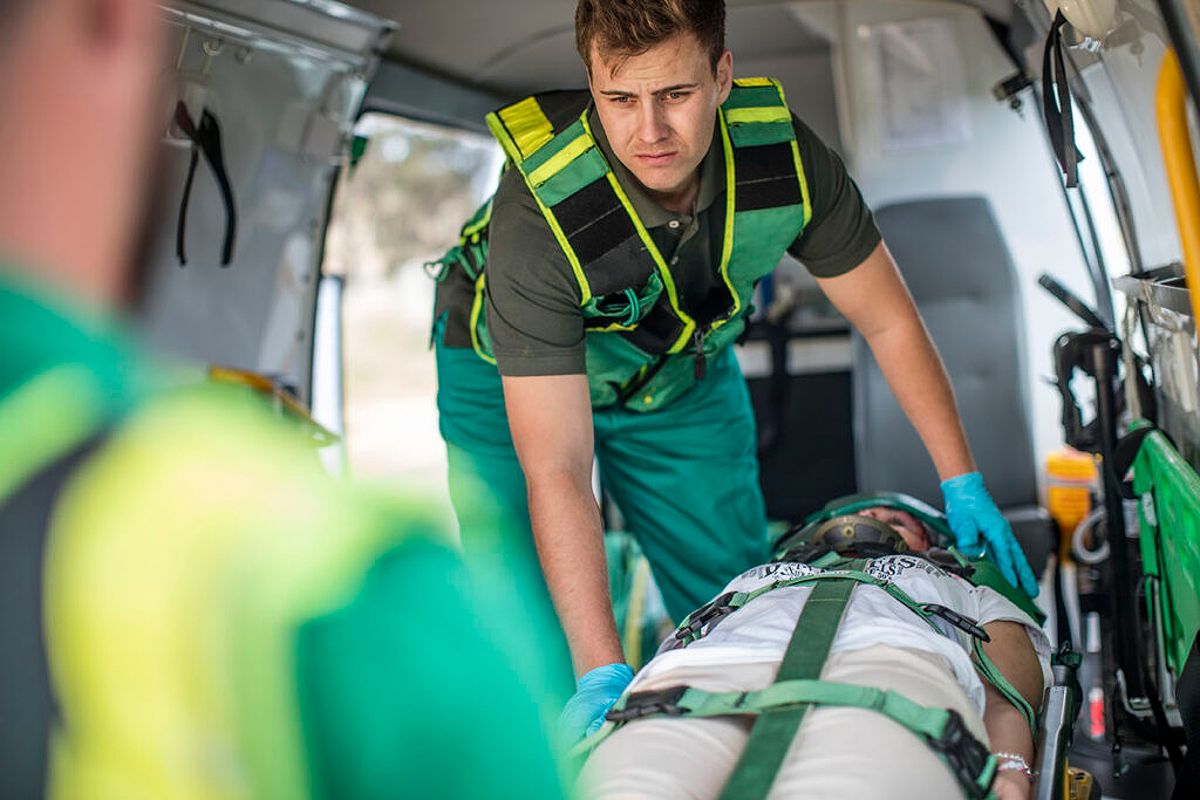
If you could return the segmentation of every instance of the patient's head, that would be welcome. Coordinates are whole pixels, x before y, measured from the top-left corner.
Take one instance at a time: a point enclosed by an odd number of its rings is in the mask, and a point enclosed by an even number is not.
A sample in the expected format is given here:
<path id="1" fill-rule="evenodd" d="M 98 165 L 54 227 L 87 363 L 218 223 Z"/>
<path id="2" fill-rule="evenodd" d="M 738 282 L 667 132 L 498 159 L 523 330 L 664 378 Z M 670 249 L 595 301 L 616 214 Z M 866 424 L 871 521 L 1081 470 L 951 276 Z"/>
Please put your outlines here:
<path id="1" fill-rule="evenodd" d="M 875 519 L 887 524 L 900 533 L 911 550 L 918 552 L 926 551 L 932 546 L 927 532 L 923 524 L 913 515 L 905 511 L 881 506 L 877 506 L 856 512 L 861 515 Z"/>

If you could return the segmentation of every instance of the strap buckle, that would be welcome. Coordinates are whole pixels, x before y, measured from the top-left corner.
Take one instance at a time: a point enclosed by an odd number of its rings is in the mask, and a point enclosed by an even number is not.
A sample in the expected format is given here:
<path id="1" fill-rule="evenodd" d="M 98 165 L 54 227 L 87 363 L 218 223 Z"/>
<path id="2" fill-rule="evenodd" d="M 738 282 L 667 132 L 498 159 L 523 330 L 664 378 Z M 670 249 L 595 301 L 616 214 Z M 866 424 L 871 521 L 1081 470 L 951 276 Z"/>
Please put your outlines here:
<path id="1" fill-rule="evenodd" d="M 652 690 L 631 693 L 620 708 L 614 707 L 605 715 L 608 721 L 621 723 L 656 715 L 681 716 L 690 710 L 677 704 L 688 688 L 685 684 L 660 690 Z"/>
<path id="2" fill-rule="evenodd" d="M 684 646 L 699 638 L 704 626 L 723 617 L 732 612 L 731 602 L 735 596 L 735 592 L 728 592 L 711 600 L 688 615 L 687 619 L 674 633 L 674 640 L 672 649 Z"/>
<path id="3" fill-rule="evenodd" d="M 987 747 L 973 736 L 959 713 L 951 708 L 948 712 L 947 721 L 940 736 L 928 740 L 930 746 L 942 755 L 970 800 L 985 800 L 996 775 L 995 759 Z"/>
<path id="4" fill-rule="evenodd" d="M 921 608 L 932 615 L 940 617 L 958 629 L 983 642 L 991 642 L 990 635 L 975 621 L 943 605 L 932 603 L 924 603 Z"/>

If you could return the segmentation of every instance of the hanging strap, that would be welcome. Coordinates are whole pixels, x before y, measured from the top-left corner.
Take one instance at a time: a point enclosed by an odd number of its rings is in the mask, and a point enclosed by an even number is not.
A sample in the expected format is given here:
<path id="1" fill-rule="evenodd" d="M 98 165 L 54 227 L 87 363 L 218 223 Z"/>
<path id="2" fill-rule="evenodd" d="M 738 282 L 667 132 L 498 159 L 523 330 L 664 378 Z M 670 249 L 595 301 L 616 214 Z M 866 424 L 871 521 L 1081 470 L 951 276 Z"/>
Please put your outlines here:
<path id="1" fill-rule="evenodd" d="M 1063 51 L 1062 27 L 1068 22 L 1060 9 L 1053 20 L 1044 49 L 1042 72 L 1042 96 L 1044 116 L 1054 152 L 1064 174 L 1067 188 L 1075 188 L 1078 183 L 1077 163 L 1083 158 L 1075 147 L 1073 116 L 1069 83 Z"/>
<path id="2" fill-rule="evenodd" d="M 226 213 L 226 225 L 221 264 L 224 268 L 231 264 L 236 236 L 237 218 L 236 205 L 223 154 L 220 125 L 216 117 L 206 108 L 202 111 L 199 126 L 194 123 L 184 103 L 180 100 L 176 105 L 174 118 L 181 131 L 192 141 L 191 155 L 177 222 L 176 253 L 181 265 L 186 265 L 185 244 L 186 220 L 191 192 L 200 155 L 202 154 L 212 171 L 220 189 Z"/>

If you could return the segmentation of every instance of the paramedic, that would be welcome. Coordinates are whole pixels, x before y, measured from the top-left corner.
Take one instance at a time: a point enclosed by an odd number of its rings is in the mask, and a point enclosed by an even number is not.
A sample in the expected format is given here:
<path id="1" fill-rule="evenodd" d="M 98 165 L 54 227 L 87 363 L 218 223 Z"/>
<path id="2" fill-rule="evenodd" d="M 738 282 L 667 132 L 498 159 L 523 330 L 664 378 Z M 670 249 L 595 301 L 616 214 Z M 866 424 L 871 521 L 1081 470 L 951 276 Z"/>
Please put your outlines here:
<path id="1" fill-rule="evenodd" d="M 0 797 L 129 798 L 202 797 L 562 797 L 532 685 L 514 673 L 503 630 L 483 615 L 488 601 L 463 590 L 469 581 L 432 515 L 414 499 L 378 498 L 330 481 L 299 433 L 242 390 L 201 385 L 169 385 L 123 334 L 117 316 L 136 290 L 131 262 L 155 133 L 167 129 L 156 113 L 165 31 L 161 8 L 150 0 L 6 0 L 0 6 L 0 489 Z"/>
<path id="2" fill-rule="evenodd" d="M 1003 800 L 1016 800 L 1030 796 L 1034 744 L 1031 725 L 1017 708 L 972 665 L 970 635 L 938 618 L 936 628 L 875 586 L 859 585 L 853 590 L 822 671 L 818 665 L 820 680 L 888 689 L 924 706 L 957 711 L 973 736 L 996 753 L 996 795 Z M 883 797 L 934 800 L 964 796 L 958 780 L 920 736 L 876 710 L 821 705 L 806 713 L 773 780 L 770 797 Z M 631 721 L 600 742 L 583 768 L 579 781 L 585 797 L 718 797 L 745 751 L 754 717 L 744 716 L 658 716 Z M 919 603 L 937 603 L 969 618 L 991 636 L 982 649 L 1032 710 L 1040 705 L 1043 685 L 1050 683 L 1048 639 L 1032 618 L 992 588 L 974 585 L 912 554 L 929 551 L 930 541 L 920 521 L 904 511 L 881 508 L 856 513 L 888 522 L 913 552 L 873 558 L 864 572 L 889 581 Z M 629 690 L 643 692 L 685 685 L 712 692 L 757 691 L 773 684 L 786 648 L 813 588 L 813 583 L 769 590 L 699 631 L 701 637 L 683 647 L 663 648 L 636 676 Z M 824 572 L 807 563 L 785 556 L 781 561 L 754 568 L 730 582 L 723 592 L 748 592 L 770 583 Z"/>
<path id="3" fill-rule="evenodd" d="M 632 673 L 623 661 L 608 596 L 599 512 L 591 488 L 593 454 L 603 482 L 647 556 L 670 613 L 676 619 L 737 573 L 765 558 L 766 520 L 758 478 L 753 411 L 731 345 L 745 325 L 755 283 L 790 251 L 814 274 L 829 299 L 863 334 L 941 476 L 947 512 L 963 550 L 978 551 L 985 543 L 1009 581 L 1035 594 L 1033 574 L 975 467 L 946 373 L 866 204 L 842 163 L 787 107 L 777 84 L 766 79 L 732 80 L 732 56 L 724 46 L 724 0 L 578 0 L 576 42 L 587 70 L 590 92 L 552 92 L 526 99 L 488 117 L 511 162 L 491 203 L 465 226 L 460 244 L 443 261 L 435 318 L 441 432 L 448 444 L 451 489 L 467 549 L 498 526 L 459 498 L 461 487 L 487 484 L 524 534 L 528 562 L 538 558 L 569 646 L 579 687 L 563 718 L 575 733 L 595 724 Z"/>

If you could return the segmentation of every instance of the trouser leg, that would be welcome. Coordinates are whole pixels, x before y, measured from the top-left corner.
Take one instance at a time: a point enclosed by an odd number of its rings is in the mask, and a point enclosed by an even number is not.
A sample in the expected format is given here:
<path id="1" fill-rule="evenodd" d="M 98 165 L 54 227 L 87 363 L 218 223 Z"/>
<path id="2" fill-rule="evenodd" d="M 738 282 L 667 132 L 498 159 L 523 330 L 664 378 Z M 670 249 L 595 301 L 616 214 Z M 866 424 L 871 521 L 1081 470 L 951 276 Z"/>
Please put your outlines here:
<path id="1" fill-rule="evenodd" d="M 758 480 L 755 422 L 747 388 L 732 353 L 727 351 L 712 366 L 706 379 L 665 409 L 645 414 L 606 408 L 595 413 L 596 446 L 602 480 L 619 507 L 629 529 L 638 537 L 672 618 L 676 621 L 717 593 L 735 575 L 767 559 L 765 508 Z"/>

